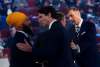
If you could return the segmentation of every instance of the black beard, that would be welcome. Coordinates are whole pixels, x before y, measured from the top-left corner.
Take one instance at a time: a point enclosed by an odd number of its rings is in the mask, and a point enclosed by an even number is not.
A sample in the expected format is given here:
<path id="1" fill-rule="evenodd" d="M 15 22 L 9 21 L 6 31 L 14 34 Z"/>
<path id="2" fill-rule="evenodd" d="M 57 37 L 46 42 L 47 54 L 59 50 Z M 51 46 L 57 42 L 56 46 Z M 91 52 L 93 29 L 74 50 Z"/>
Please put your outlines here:
<path id="1" fill-rule="evenodd" d="M 24 25 L 23 27 L 23 31 L 29 35 L 29 36 L 33 36 L 33 32 L 32 31 L 29 27 Z"/>

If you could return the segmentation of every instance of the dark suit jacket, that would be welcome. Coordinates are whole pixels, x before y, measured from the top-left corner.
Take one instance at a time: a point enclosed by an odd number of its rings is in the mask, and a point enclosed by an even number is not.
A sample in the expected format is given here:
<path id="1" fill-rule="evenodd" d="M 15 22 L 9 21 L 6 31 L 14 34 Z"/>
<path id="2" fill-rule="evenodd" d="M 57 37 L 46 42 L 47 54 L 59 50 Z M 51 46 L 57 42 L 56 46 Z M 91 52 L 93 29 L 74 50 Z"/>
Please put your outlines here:
<path id="1" fill-rule="evenodd" d="M 66 29 L 67 37 L 70 42 L 73 40 L 74 36 L 74 24 L 71 22 L 67 22 Z"/>
<path id="2" fill-rule="evenodd" d="M 69 45 L 70 47 L 70 44 L 75 37 L 75 31 L 74 33 L 75 29 L 74 24 L 71 22 L 67 22 L 66 30 L 67 38 Z M 77 49 L 74 49 L 70 48 L 72 52 L 73 59 L 75 59 L 75 57 L 76 57 L 78 53 Z"/>
<path id="3" fill-rule="evenodd" d="M 70 50 L 70 49 L 67 44 L 67 40 L 65 35 L 66 35 L 64 28 L 63 28 L 59 22 L 54 22 L 50 30 L 49 30 L 45 32 L 40 36 L 39 37 L 36 43 L 36 47 L 38 48 L 33 48 L 33 55 L 34 57 L 43 58 L 48 60 L 48 67 L 73 67 L 74 66 L 72 56 Z"/>
<path id="4" fill-rule="evenodd" d="M 99 53 L 97 53 L 96 40 L 96 32 L 95 25 L 92 23 L 88 21 L 84 21 L 82 24 L 79 34 L 79 41 L 80 53 L 77 57 L 78 65 L 79 63 L 80 67 L 100 67 L 98 64 L 98 60 L 99 58 L 97 54 Z M 100 65 L 100 60 L 99 63 Z"/>

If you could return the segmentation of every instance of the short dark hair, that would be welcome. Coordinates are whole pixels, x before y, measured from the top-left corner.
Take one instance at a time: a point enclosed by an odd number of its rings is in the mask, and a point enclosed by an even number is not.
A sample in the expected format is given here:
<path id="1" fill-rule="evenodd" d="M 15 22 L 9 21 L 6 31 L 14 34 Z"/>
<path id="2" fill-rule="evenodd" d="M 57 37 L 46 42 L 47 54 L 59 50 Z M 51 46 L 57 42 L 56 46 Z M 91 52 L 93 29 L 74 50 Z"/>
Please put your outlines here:
<path id="1" fill-rule="evenodd" d="M 41 13 L 47 15 L 50 13 L 51 13 L 51 17 L 56 18 L 56 10 L 51 6 L 43 6 L 45 7 L 41 7 L 38 11 L 38 13 Z"/>
<path id="2" fill-rule="evenodd" d="M 64 14 L 61 12 L 57 12 L 56 18 L 59 22 L 60 21 L 64 18 Z"/>
<path id="3" fill-rule="evenodd" d="M 80 9 L 76 7 L 69 7 L 67 11 L 66 10 L 67 14 L 70 10 L 76 11 L 79 10 L 80 12 Z"/>
<path id="4" fill-rule="evenodd" d="M 81 10 L 77 7 L 70 7 L 69 10 Z"/>

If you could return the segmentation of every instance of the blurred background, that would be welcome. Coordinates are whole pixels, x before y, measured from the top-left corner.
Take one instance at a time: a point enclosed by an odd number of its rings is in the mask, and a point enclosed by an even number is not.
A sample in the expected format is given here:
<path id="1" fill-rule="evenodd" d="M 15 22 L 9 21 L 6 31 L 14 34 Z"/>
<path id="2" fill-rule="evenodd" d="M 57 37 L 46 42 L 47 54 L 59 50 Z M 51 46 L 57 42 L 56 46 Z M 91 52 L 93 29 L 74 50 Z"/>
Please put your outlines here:
<path id="1" fill-rule="evenodd" d="M 51 5 L 52 6 L 57 10 L 61 11 L 66 14 L 67 9 L 70 7 L 76 6 L 77 7 L 80 9 L 82 16 L 85 20 L 89 20 L 93 22 L 94 22 L 94 23 L 96 27 L 97 35 L 96 33 L 97 39 L 97 44 L 99 53 L 100 51 L 100 0 L 0 0 L 0 58 L 3 58 L 7 57 L 7 53 L 9 53 L 9 50 L 7 48 L 8 45 L 5 44 L 8 42 L 6 42 L 10 37 L 10 31 L 8 25 L 6 23 L 6 16 L 13 12 L 18 11 L 19 11 L 23 12 L 29 16 L 32 23 L 34 27 L 33 31 L 34 30 L 35 32 L 37 28 L 38 30 L 38 24 L 37 19 L 36 15 L 37 17 L 37 12 L 38 8 L 42 7 L 43 6 Z M 2 66 L 0 66 L 0 67 L 4 67 Z M 2 64 L 1 61 L 0 63 Z"/>

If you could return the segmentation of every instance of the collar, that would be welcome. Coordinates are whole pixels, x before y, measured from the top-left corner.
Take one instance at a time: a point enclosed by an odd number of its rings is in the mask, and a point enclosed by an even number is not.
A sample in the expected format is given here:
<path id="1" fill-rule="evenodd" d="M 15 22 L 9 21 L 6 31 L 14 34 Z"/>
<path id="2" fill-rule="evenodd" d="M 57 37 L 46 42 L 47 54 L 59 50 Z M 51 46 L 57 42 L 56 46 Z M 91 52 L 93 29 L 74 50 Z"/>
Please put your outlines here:
<path id="1" fill-rule="evenodd" d="M 74 26 L 76 27 L 81 27 L 82 23 L 83 23 L 83 19 L 81 17 L 81 20 L 79 24 L 77 25 Z"/>
<path id="2" fill-rule="evenodd" d="M 51 29 L 52 24 L 57 20 L 55 19 L 53 20 L 52 21 L 49 25 L 49 29 Z"/>

